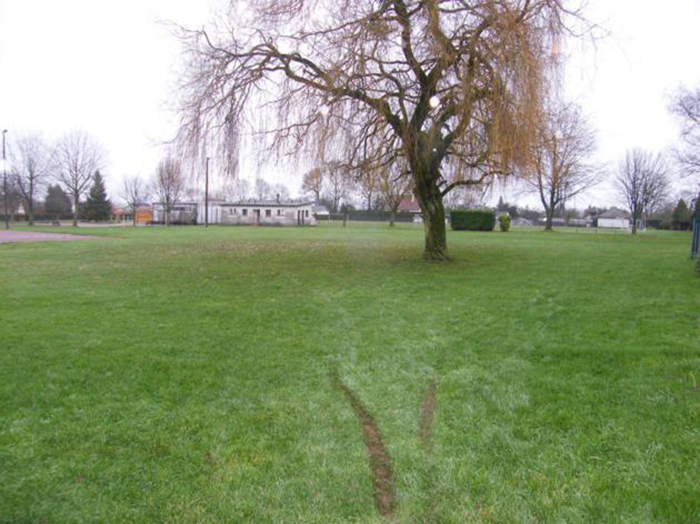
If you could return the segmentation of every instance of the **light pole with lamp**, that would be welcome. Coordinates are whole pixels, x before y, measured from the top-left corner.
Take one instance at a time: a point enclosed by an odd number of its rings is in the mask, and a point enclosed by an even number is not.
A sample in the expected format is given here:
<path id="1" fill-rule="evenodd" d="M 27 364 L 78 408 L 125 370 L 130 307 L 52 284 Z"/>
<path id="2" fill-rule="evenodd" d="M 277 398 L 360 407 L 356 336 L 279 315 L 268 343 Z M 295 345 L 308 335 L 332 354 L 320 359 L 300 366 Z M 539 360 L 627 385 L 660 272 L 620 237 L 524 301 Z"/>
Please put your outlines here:
<path id="1" fill-rule="evenodd" d="M 7 173 L 6 158 L 6 151 L 5 136 L 8 131 L 6 128 L 2 132 L 2 144 L 3 166 L 3 201 L 5 220 L 5 229 L 9 231 L 9 223 L 8 200 Z"/>

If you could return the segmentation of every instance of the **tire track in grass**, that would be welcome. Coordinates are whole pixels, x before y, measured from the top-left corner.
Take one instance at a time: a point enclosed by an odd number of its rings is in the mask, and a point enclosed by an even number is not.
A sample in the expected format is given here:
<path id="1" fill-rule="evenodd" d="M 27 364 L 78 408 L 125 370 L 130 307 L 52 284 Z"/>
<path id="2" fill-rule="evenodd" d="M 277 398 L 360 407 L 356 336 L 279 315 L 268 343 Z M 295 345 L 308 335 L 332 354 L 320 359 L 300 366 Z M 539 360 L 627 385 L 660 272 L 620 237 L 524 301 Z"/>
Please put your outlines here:
<path id="1" fill-rule="evenodd" d="M 432 456 L 433 444 L 433 426 L 437 402 L 437 393 L 438 389 L 437 382 L 433 380 L 429 383 L 420 412 L 419 427 L 419 435 L 421 444 L 426 455 L 427 465 L 423 482 L 423 490 L 427 497 L 427 500 L 421 520 L 424 522 L 440 522 L 438 507 L 439 497 L 435 489 L 435 481 L 437 474 L 436 466 Z"/>
<path id="2" fill-rule="evenodd" d="M 426 396 L 421 408 L 420 423 L 419 429 L 421 442 L 426 452 L 432 452 L 432 431 L 435 412 L 437 404 L 437 384 L 435 381 L 431 381 L 426 392 Z"/>
<path id="3" fill-rule="evenodd" d="M 374 501 L 377 511 L 383 516 L 393 520 L 394 504 L 394 484 L 391 460 L 378 427 L 372 416 L 353 390 L 348 387 L 342 380 L 338 372 L 331 372 L 331 380 L 334 387 L 343 393 L 353 409 L 361 426 L 364 442 L 368 452 L 373 484 Z"/>

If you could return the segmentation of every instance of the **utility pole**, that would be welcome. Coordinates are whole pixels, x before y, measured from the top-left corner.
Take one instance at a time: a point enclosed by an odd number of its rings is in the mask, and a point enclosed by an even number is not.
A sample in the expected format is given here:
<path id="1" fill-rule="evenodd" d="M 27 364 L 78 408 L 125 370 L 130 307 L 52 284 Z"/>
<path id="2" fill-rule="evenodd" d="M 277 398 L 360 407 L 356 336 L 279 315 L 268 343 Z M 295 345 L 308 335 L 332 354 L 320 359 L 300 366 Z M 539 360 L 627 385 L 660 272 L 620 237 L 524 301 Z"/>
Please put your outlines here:
<path id="1" fill-rule="evenodd" d="M 206 158 L 205 177 L 205 228 L 208 228 L 209 222 L 209 166 L 209 162 L 210 158 L 208 157 Z"/>
<path id="2" fill-rule="evenodd" d="M 6 153 L 5 136 L 8 131 L 6 129 L 2 131 L 2 144 L 3 166 L 3 185 L 4 205 L 5 225 L 5 229 L 9 231 L 9 222 L 8 199 L 7 174 L 6 157 Z"/>

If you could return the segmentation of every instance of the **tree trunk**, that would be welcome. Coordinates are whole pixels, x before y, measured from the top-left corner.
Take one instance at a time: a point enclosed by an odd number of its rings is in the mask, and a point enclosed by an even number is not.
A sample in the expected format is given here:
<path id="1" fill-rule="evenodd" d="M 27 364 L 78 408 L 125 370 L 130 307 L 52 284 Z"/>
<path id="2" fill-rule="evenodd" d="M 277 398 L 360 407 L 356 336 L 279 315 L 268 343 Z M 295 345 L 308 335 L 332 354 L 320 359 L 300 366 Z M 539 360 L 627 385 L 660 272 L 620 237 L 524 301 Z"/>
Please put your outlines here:
<path id="1" fill-rule="evenodd" d="M 77 227 L 78 225 L 78 220 L 79 200 L 79 195 L 74 195 L 74 201 L 73 222 L 73 227 Z"/>
<path id="2" fill-rule="evenodd" d="M 28 203 L 28 210 L 27 208 L 28 216 L 28 225 L 30 226 L 34 226 L 34 207 L 32 202 Z"/>
<path id="3" fill-rule="evenodd" d="M 553 211 L 549 210 L 551 211 L 546 211 L 545 231 L 550 233 L 553 229 Z"/>
<path id="4" fill-rule="evenodd" d="M 390 212 L 390 227 L 394 227 L 395 225 L 395 211 L 393 208 Z"/>
<path id="5" fill-rule="evenodd" d="M 632 222 L 632 235 L 636 235 L 637 231 L 637 218 L 636 214 L 633 214 L 631 218 Z"/>
<path id="6" fill-rule="evenodd" d="M 425 241 L 424 258 L 428 260 L 437 261 L 444 261 L 448 259 L 446 241 L 445 214 L 442 195 L 440 189 L 437 184 L 438 177 L 431 176 L 424 178 L 420 177 L 415 177 L 416 183 L 414 191 L 420 205 L 423 216 L 425 233 Z"/>

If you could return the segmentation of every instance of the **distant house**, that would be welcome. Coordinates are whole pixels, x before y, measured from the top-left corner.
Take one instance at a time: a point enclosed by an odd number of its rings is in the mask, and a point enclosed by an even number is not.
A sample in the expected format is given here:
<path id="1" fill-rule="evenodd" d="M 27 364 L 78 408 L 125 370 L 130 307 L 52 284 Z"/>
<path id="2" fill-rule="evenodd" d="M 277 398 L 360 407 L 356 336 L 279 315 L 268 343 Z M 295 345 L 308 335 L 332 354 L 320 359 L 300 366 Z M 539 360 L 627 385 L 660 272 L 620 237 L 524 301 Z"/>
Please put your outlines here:
<path id="1" fill-rule="evenodd" d="M 404 197 L 399 204 L 396 212 L 403 213 L 407 213 L 420 214 L 421 210 L 420 206 L 417 200 L 413 194 Z"/>
<path id="2" fill-rule="evenodd" d="M 629 229 L 630 225 L 630 214 L 623 210 L 614 207 L 598 216 L 598 228 L 606 228 Z"/>
<path id="3" fill-rule="evenodd" d="M 328 217 L 330 215 L 329 211 L 325 205 L 318 204 L 314 204 L 313 206 L 312 204 L 312 214 L 316 216 Z"/>
<path id="4" fill-rule="evenodd" d="M 241 225 L 316 225 L 317 222 L 313 215 L 313 204 L 309 202 L 286 200 L 253 200 L 220 204 L 222 224 Z"/>

